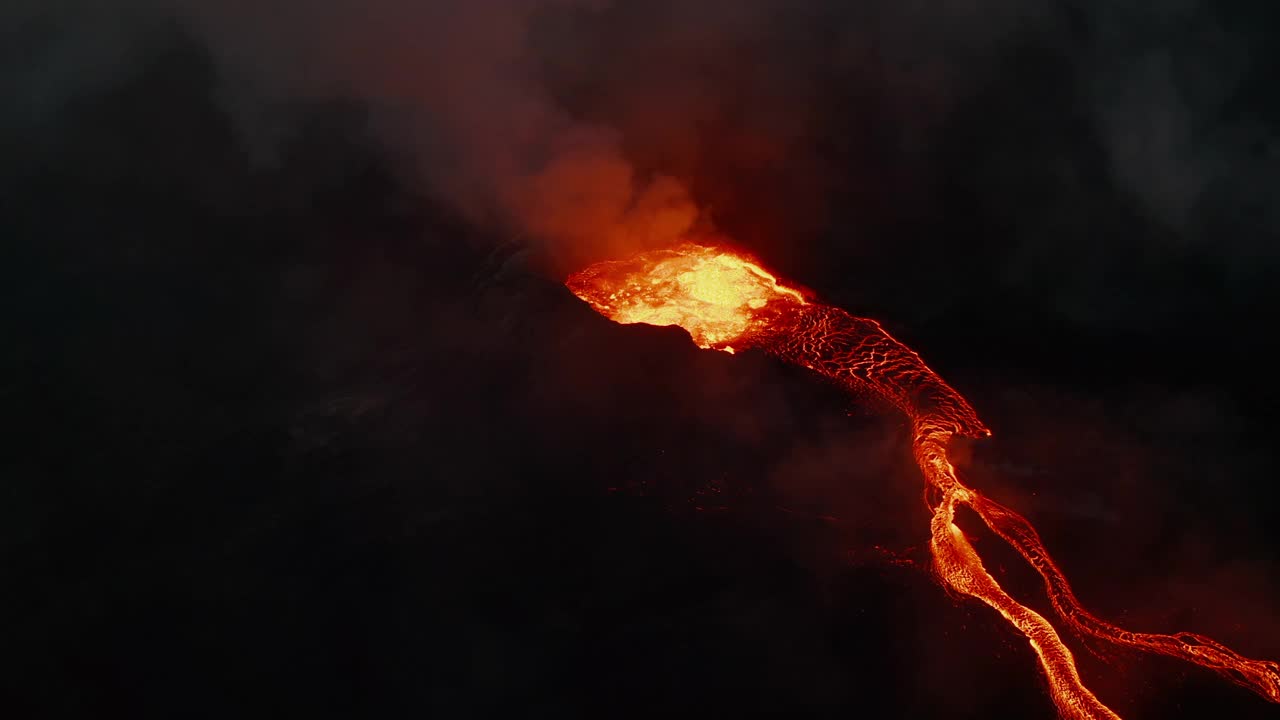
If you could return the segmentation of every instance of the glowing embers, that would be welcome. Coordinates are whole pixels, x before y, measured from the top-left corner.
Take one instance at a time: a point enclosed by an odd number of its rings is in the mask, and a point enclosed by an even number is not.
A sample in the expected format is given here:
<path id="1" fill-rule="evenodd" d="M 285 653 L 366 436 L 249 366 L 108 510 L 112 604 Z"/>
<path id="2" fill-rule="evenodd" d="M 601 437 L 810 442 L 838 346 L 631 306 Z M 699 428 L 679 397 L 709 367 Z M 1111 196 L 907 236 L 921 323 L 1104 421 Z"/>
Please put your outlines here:
<path id="1" fill-rule="evenodd" d="M 766 324 L 765 311 L 771 304 L 796 306 L 807 304 L 799 291 L 780 285 L 776 277 L 743 257 L 720 249 L 685 242 L 675 248 L 647 253 L 628 260 L 599 263 L 569 277 L 566 284 L 572 291 L 606 317 L 623 324 L 677 325 L 688 331 L 698 346 L 733 352 L 732 343 L 759 330 Z"/>

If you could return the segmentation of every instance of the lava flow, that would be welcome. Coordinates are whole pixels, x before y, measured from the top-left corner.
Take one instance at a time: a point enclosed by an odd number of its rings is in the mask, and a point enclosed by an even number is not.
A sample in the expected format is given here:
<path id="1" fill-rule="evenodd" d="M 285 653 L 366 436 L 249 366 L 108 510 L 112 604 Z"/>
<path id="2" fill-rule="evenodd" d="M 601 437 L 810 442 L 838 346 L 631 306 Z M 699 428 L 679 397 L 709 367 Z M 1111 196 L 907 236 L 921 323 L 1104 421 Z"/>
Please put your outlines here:
<path id="1" fill-rule="evenodd" d="M 1280 703 L 1280 663 L 1249 659 L 1206 637 L 1184 632 L 1169 635 L 1132 632 L 1103 621 L 1082 607 L 1032 525 L 1017 513 L 990 500 L 961 483 L 946 451 L 952 436 L 985 437 L 991 435 L 967 401 L 924 364 L 917 354 L 888 335 L 877 323 L 810 300 L 741 254 L 688 241 L 674 248 L 646 253 L 627 260 L 597 263 L 568 277 L 567 287 L 603 315 L 619 323 L 677 325 L 687 330 L 699 347 L 730 352 L 751 347 L 802 366 L 857 393 L 870 392 L 890 402 L 912 421 L 914 456 L 929 490 L 932 508 L 931 547 L 935 572 L 947 588 L 987 603 L 1028 639 L 1046 676 L 1053 701 L 1064 717 L 1083 720 L 1119 717 L 1081 682 L 1073 656 L 1050 621 L 1009 596 L 985 567 L 980 556 L 955 523 L 956 507 L 967 506 L 977 513 L 991 530 L 1014 547 L 1041 576 L 1054 610 L 1072 631 L 1124 646 L 1176 657 L 1205 667 L 1273 702 Z"/>

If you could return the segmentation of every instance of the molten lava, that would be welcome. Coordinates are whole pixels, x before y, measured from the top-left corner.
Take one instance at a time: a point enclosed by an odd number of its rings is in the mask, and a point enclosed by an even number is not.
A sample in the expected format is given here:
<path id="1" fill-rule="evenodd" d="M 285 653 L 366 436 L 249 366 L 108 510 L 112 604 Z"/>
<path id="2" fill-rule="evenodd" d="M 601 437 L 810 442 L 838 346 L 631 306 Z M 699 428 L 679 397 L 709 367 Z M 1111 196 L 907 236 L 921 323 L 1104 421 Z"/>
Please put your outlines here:
<path id="1" fill-rule="evenodd" d="M 1010 597 L 985 567 L 980 556 L 955 523 L 956 507 L 968 506 L 997 534 L 1017 550 L 1042 578 L 1053 609 L 1072 631 L 1116 644 L 1176 657 L 1206 667 L 1274 702 L 1280 703 L 1280 664 L 1246 658 L 1209 638 L 1185 632 L 1170 635 L 1135 633 L 1103 621 L 1082 607 L 1031 524 L 1017 513 L 990 500 L 961 483 L 946 451 L 952 436 L 986 437 L 991 435 L 968 402 L 924 364 L 918 355 L 887 334 L 875 321 L 854 317 L 839 309 L 813 302 L 743 255 L 693 242 L 645 254 L 630 259 L 597 263 L 567 278 L 566 286 L 595 309 L 615 322 L 677 325 L 687 330 L 699 347 L 729 352 L 753 347 L 809 369 L 858 393 L 869 391 L 891 403 L 910 419 L 913 431 L 913 452 L 931 495 L 931 547 L 935 572 L 947 588 L 987 603 L 1028 639 L 1046 676 L 1053 700 L 1063 717 L 1087 720 L 1119 717 L 1082 684 L 1072 655 L 1049 620 Z"/>
<path id="2" fill-rule="evenodd" d="M 779 285 L 778 280 L 757 265 L 738 256 L 692 245 L 685 245 L 675 249 L 650 253 L 631 262 L 641 264 L 629 268 L 627 263 L 600 263 L 575 274 L 568 282 L 570 288 L 602 314 L 622 324 L 677 325 L 687 330 L 699 347 L 732 351 L 731 343 L 742 337 L 755 335 L 767 329 L 763 310 L 769 302 L 783 299 L 798 306 L 808 304 L 798 291 Z"/>

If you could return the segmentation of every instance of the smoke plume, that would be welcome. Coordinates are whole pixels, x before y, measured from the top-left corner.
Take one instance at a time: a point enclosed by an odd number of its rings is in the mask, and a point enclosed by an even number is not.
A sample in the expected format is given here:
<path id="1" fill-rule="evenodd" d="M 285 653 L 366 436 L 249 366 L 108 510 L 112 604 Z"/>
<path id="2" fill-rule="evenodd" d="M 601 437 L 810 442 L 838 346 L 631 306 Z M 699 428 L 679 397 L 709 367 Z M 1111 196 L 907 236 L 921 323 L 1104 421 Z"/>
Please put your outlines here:
<path id="1" fill-rule="evenodd" d="M 530 27 L 538 14 L 577 7 L 589 10 L 596 3 L 549 0 L 497 0 L 433 3 L 380 0 L 361 2 L 204 3 L 185 0 L 179 3 L 179 17 L 211 44 L 233 81 L 242 83 L 244 93 L 269 97 L 350 97 L 370 106 L 377 129 L 403 154 L 432 193 L 447 198 L 470 219 L 537 244 L 560 261 L 579 262 L 586 257 L 623 253 L 672 241 L 693 224 L 697 212 L 684 187 L 672 177 L 640 173 L 624 155 L 616 129 L 575 119 L 546 92 L 530 42 Z"/>
<path id="2" fill-rule="evenodd" d="M 1008 203 L 1010 190 L 1052 182 L 1057 204 L 1036 202 L 1034 226 L 997 229 L 1018 234 L 1001 259 L 1010 274 L 1044 285 L 1044 268 L 1077 263 L 1075 278 L 1107 273 L 1088 250 L 1064 257 L 1084 231 L 1069 219 L 1082 213 L 1093 227 L 1122 224 L 1077 184 L 1092 172 L 1132 201 L 1131 211 L 1170 231 L 1151 250 L 1172 256 L 1229 239 L 1228 272 L 1247 274 L 1259 254 L 1271 260 L 1276 137 L 1265 117 L 1239 112 L 1266 73 L 1247 14 L 1228 6 L 1187 1 L 1152 8 L 1136 3 L 979 2 L 954 4 L 745 1 L 701 3 L 571 0 L 206 2 L 202 0 L 133 0 L 107 12 L 88 2 L 10 3 L 5 77 L 17 101 L 4 120 L 31 129 L 69 96 L 102 83 L 145 56 L 144 30 L 181 28 L 208 46 L 221 67 L 221 94 L 247 134 L 268 149 L 279 128 L 272 107 L 301 100 L 343 97 L 368 106 L 374 129 L 430 194 L 446 199 L 470 220 L 546 251 L 560 270 L 669 242 L 701 221 L 737 216 L 739 236 L 786 261 L 788 241 L 775 236 L 827 233 L 833 216 L 873 243 L 877 227 L 939 212 L 936 189 L 959 171 L 969 187 L 1000 196 L 974 200 Z M 1017 134 L 1029 107 L 1000 111 L 998 90 L 1009 68 L 1021 68 L 1017 86 L 1044 84 L 1047 109 L 1060 102 L 1073 113 L 1057 123 L 1102 151 L 1100 167 L 1090 167 L 1091 147 L 1051 147 L 1027 161 L 1008 157 L 998 138 Z M 1056 282 L 1063 310 L 1098 323 L 1075 284 Z M 975 97 L 992 132 L 961 138 Z M 1041 62 L 1018 54 L 1030 46 L 1062 67 L 1044 75 Z M 983 154 L 946 167 L 950 144 Z M 1104 226 L 1102 234 L 1133 232 Z"/>

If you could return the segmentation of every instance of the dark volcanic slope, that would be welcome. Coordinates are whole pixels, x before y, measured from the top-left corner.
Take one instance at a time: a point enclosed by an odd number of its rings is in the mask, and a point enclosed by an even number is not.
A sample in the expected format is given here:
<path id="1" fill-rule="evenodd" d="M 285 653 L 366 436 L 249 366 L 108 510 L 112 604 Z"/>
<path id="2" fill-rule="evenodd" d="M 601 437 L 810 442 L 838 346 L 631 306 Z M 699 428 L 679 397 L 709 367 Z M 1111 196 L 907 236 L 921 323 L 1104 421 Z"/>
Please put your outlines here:
<path id="1" fill-rule="evenodd" d="M 17 714 L 61 717 L 273 715 L 491 717 L 774 711 L 812 717 L 1050 717 L 1028 650 L 984 609 L 951 601 L 923 571 L 894 563 L 876 544 L 914 559 L 927 531 L 900 420 L 848 407 L 838 394 L 761 356 L 698 352 L 678 330 L 612 326 L 522 259 L 400 185 L 355 107 L 339 104 L 295 108 L 274 167 L 257 166 L 214 97 L 215 76 L 202 53 L 180 43 L 117 84 L 77 101 L 37 132 L 4 136 L 0 223 L 0 369 L 7 424 L 2 447 L 5 648 L 18 662 L 2 683 Z M 1053 302 L 978 304 L 937 316 L 882 281 L 867 316 L 936 319 L 903 326 L 906 340 L 974 402 L 997 436 L 961 452 L 975 484 L 1032 517 L 1088 604 L 1137 628 L 1202 630 L 1250 654 L 1277 656 L 1274 505 L 1272 419 L 1249 408 L 1267 388 L 1194 342 L 1174 374 L 1136 382 L 1159 356 L 1149 347 L 1180 347 L 1202 330 L 1230 357 L 1245 357 L 1255 319 L 1223 312 L 1213 329 L 1179 326 L 1127 334 L 1086 324 L 1041 324 Z M 1081 649 L 1083 673 L 1120 712 L 1139 717 L 1266 717 L 1273 709 L 1212 677 L 1153 660 L 1123 674 Z M 947 276 L 951 268 L 881 263 L 874 272 L 908 286 Z M 1009 557 L 1002 582 L 1033 598 L 1034 584 Z M 995 268 L 974 263 L 963 279 L 974 287 L 998 286 Z M 849 237 L 837 226 L 806 264 Z M 1087 348 L 1086 373 L 1064 348 Z M 952 227 L 948 242 L 976 228 Z"/>

